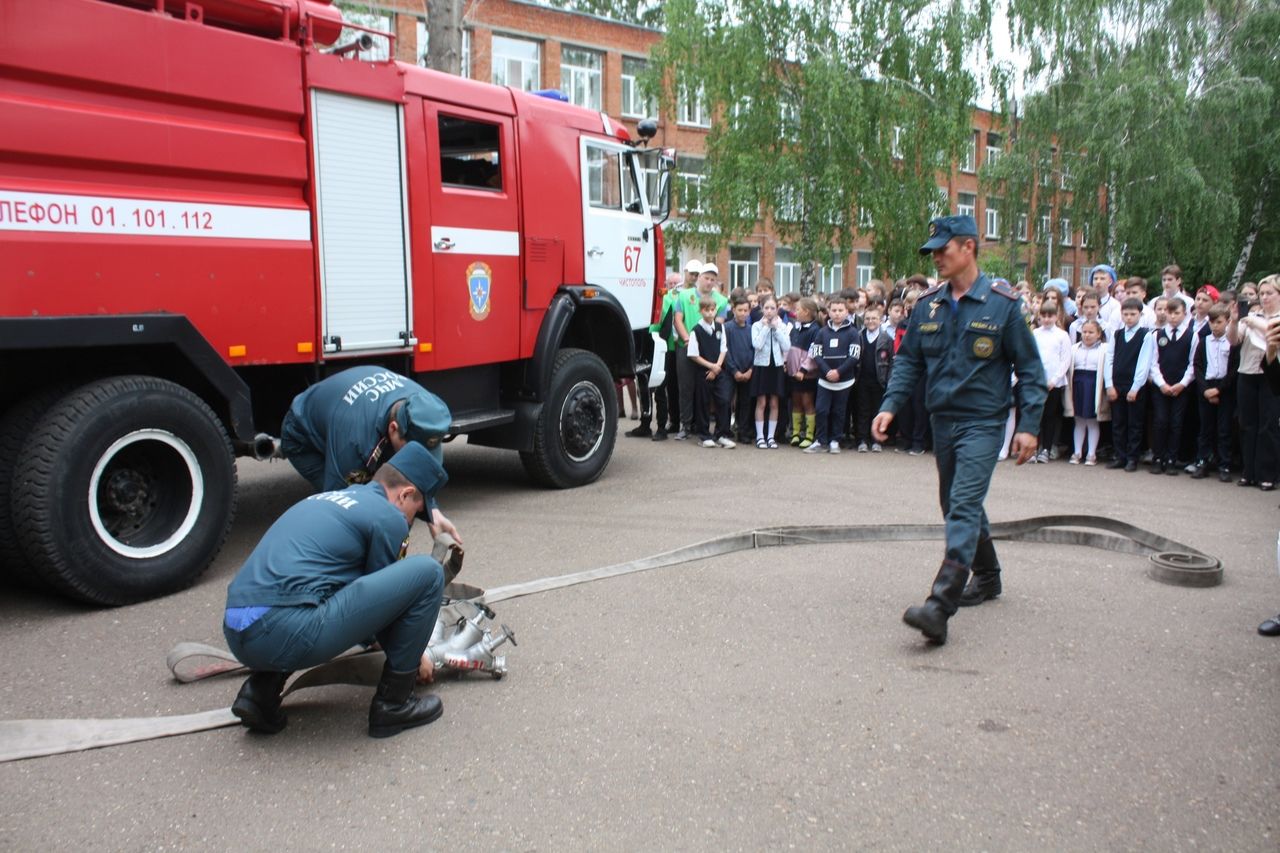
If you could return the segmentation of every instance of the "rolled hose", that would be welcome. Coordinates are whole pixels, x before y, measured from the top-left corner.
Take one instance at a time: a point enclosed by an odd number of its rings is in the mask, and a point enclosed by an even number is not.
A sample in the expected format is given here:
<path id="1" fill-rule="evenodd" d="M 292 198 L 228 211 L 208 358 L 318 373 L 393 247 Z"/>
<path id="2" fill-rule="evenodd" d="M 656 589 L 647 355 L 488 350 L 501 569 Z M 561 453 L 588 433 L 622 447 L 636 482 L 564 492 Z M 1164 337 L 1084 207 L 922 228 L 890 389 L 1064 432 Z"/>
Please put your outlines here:
<path id="1" fill-rule="evenodd" d="M 459 584 L 454 594 L 479 606 L 611 578 L 759 548 L 812 544 L 833 544 L 874 541 L 923 541 L 944 539 L 944 525 L 886 525 L 779 526 L 735 532 L 634 561 L 484 590 Z M 1210 587 L 1222 582 L 1222 568 L 1220 560 L 1176 541 L 1112 518 L 1083 515 L 1051 515 L 990 524 L 992 539 L 1078 545 L 1149 557 L 1148 575 L 1159 582 L 1188 587 Z M 228 708 L 177 716 L 116 719 L 26 720 L 0 721 L 0 762 L 73 752 L 237 725 L 239 721 Z M 310 687 L 335 684 L 376 685 L 384 657 L 381 652 L 350 653 L 299 674 L 285 691 L 285 695 Z M 180 643 L 169 653 L 166 663 L 177 681 L 188 682 L 244 669 L 227 651 L 198 643 Z"/>

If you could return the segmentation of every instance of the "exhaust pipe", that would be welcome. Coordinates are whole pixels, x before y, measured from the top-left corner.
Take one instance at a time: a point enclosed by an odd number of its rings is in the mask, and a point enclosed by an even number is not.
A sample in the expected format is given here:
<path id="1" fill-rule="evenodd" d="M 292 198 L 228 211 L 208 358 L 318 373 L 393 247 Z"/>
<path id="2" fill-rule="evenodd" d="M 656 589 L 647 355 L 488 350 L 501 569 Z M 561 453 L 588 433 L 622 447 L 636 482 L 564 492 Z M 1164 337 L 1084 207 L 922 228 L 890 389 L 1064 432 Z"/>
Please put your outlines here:
<path id="1" fill-rule="evenodd" d="M 278 458 L 284 459 L 280 440 L 264 433 L 258 433 L 252 441 L 252 454 L 255 459 L 261 461 Z"/>

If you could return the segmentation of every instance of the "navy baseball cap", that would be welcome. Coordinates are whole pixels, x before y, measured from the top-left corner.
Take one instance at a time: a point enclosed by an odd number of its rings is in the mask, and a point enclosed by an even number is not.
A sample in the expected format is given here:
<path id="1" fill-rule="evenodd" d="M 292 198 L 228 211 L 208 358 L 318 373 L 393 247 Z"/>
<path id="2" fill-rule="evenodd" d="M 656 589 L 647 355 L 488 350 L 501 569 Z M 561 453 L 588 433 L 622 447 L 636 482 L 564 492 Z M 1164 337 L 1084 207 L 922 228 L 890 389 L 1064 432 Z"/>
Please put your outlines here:
<path id="1" fill-rule="evenodd" d="M 407 441 L 415 441 L 420 443 L 435 456 L 438 462 L 443 462 L 442 440 L 449 432 L 451 424 L 451 414 L 446 404 L 439 398 L 433 394 L 422 392 L 406 398 L 397 415 L 397 421 L 401 436 Z"/>
<path id="2" fill-rule="evenodd" d="M 431 521 L 430 503 L 436 492 L 448 482 L 448 476 L 439 459 L 425 447 L 416 441 L 409 441 L 385 463 L 398 471 L 424 495 L 424 509 L 417 516 L 426 521 Z"/>
<path id="3" fill-rule="evenodd" d="M 943 246 L 952 239 L 958 237 L 971 237 L 978 240 L 978 231 L 974 217 L 967 215 L 957 215 L 934 218 L 929 224 L 929 239 L 919 250 L 920 255 L 926 255 Z"/>

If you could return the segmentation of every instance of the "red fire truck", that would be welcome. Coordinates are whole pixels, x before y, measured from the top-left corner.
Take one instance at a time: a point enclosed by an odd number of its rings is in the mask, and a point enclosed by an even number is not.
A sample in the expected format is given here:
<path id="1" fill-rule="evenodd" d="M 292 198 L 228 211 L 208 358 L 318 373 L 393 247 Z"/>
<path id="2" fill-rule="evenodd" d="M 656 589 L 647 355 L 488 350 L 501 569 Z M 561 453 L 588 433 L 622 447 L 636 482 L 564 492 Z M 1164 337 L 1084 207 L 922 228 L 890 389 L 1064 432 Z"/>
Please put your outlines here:
<path id="1" fill-rule="evenodd" d="M 672 153 L 647 147 L 654 125 L 641 125 L 639 144 L 605 115 L 551 99 L 390 61 L 367 61 L 360 51 L 390 34 L 345 29 L 341 13 L 322 0 L 0 0 L 0 560 L 12 573 L 94 603 L 123 604 L 184 587 L 209 565 L 227 535 L 235 507 L 236 456 L 269 456 L 291 398 L 310 383 L 355 364 L 376 364 L 412 376 L 446 400 L 468 443 L 517 450 L 534 480 L 558 488 L 590 483 L 606 468 L 616 437 L 615 377 L 630 375 L 664 275 L 661 224 L 666 216 Z"/>

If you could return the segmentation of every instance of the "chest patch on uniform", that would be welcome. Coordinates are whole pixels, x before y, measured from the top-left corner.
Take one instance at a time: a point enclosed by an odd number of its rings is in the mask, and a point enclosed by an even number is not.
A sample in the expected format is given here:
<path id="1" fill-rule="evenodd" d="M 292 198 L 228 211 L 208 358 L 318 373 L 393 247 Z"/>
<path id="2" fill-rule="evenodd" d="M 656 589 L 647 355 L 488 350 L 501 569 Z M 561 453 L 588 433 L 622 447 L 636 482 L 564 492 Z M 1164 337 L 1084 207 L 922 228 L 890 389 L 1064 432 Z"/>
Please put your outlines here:
<path id="1" fill-rule="evenodd" d="M 985 359 L 990 357 L 994 350 L 994 342 L 992 338 L 985 336 L 980 336 L 974 340 L 972 350 L 975 357 Z"/>
<path id="2" fill-rule="evenodd" d="M 918 330 L 923 333 L 930 333 L 938 331 L 940 324 L 936 322 L 919 323 Z"/>
<path id="3" fill-rule="evenodd" d="M 993 322 L 981 320 L 975 320 L 968 323 L 967 328 L 977 331 L 998 332 L 1000 328 L 999 324 Z"/>

